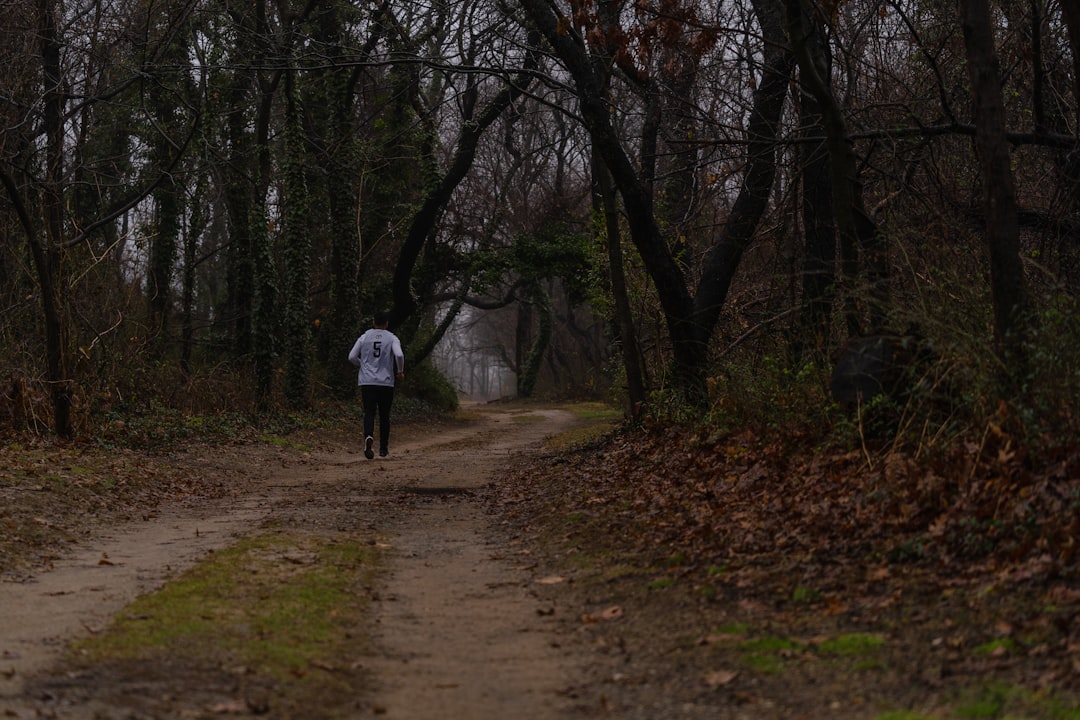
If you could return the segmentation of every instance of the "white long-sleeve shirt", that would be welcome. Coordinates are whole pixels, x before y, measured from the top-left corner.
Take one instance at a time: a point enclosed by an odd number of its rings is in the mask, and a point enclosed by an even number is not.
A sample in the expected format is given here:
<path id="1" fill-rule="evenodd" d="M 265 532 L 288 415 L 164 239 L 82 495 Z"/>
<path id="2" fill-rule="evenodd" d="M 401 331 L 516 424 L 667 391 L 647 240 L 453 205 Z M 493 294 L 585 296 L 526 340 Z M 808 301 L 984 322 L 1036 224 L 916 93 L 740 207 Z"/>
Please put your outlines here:
<path id="1" fill-rule="evenodd" d="M 395 374 L 404 372 L 404 356 L 398 337 L 386 329 L 372 328 L 363 333 L 357 340 L 350 352 L 348 358 L 351 363 L 359 368 L 358 377 L 358 385 L 395 386 Z"/>

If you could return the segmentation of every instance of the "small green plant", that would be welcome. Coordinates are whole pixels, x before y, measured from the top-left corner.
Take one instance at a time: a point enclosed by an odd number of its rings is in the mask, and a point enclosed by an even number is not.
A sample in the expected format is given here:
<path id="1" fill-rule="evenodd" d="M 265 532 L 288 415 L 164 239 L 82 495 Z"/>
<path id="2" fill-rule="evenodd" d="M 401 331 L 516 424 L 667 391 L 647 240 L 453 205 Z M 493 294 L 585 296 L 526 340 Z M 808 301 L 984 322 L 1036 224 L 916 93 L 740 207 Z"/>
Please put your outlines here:
<path id="1" fill-rule="evenodd" d="M 926 558 L 929 548 L 929 544 L 923 537 L 916 537 L 902 541 L 889 550 L 887 554 L 889 561 L 894 563 L 917 562 Z"/>
<path id="2" fill-rule="evenodd" d="M 441 372 L 430 362 L 426 360 L 407 369 L 407 380 L 402 386 L 402 394 L 406 397 L 417 401 L 438 412 L 452 412 L 458 408 L 459 402 L 456 390 Z"/>
<path id="3" fill-rule="evenodd" d="M 957 705 L 954 712 L 958 717 L 975 719 L 984 718 L 999 718 L 1004 711 L 1008 694 L 1007 687 L 997 684 L 977 691 L 974 697 Z"/>
<path id="4" fill-rule="evenodd" d="M 821 597 L 819 592 L 811 588 L 803 586 L 800 586 L 795 589 L 792 594 L 792 599 L 794 603 L 803 604 L 817 602 Z"/>
<path id="5" fill-rule="evenodd" d="M 885 639 L 879 635 L 862 633 L 850 633 L 826 640 L 817 646 L 820 653 L 844 657 L 856 657 L 872 654 L 885 645 Z"/>
<path id="6" fill-rule="evenodd" d="M 743 636 L 749 632 L 749 626 L 745 623 L 730 623 L 717 628 L 715 632 L 720 635 Z"/>
<path id="7" fill-rule="evenodd" d="M 764 637 L 744 641 L 738 645 L 738 649 L 742 654 L 743 663 L 752 670 L 766 674 L 777 674 L 782 671 L 784 659 L 802 650 L 802 646 L 798 643 L 788 639 L 779 637 Z"/>
<path id="8" fill-rule="evenodd" d="M 263 440 L 268 443 L 286 449 L 295 449 L 304 452 L 310 452 L 312 447 L 304 443 L 300 443 L 288 438 L 273 436 L 264 436 Z"/>
<path id="9" fill-rule="evenodd" d="M 1016 648 L 1016 642 L 1010 638 L 999 638 L 983 644 L 975 648 L 976 653 L 982 655 L 993 655 L 1011 652 Z"/>
<path id="10" fill-rule="evenodd" d="M 621 410 L 609 404 L 598 402 L 579 402 L 566 407 L 566 409 L 580 419 L 590 421 L 597 422 L 616 423 L 622 420 L 623 414 Z"/>
<path id="11" fill-rule="evenodd" d="M 653 580 L 646 586 L 650 590 L 660 590 L 668 588 L 674 585 L 674 580 L 667 578 Z"/>
<path id="12" fill-rule="evenodd" d="M 673 567 L 678 567 L 686 562 L 686 554 L 678 552 L 669 556 L 665 561 L 665 566 L 670 568 Z"/>

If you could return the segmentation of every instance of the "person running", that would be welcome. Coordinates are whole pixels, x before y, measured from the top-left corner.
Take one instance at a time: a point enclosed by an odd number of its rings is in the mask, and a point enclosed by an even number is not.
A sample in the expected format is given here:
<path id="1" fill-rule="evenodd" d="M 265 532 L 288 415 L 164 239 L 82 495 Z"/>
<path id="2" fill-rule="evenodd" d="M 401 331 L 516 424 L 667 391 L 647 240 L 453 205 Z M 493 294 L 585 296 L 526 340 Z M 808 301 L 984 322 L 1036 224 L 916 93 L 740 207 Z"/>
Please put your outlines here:
<path id="1" fill-rule="evenodd" d="M 404 379 L 404 356 L 399 339 L 388 328 L 388 316 L 381 312 L 374 315 L 372 328 L 366 331 L 357 339 L 348 356 L 349 361 L 358 368 L 358 380 L 364 412 L 364 456 L 369 459 L 374 458 L 374 428 L 376 411 L 379 417 L 380 433 L 380 457 L 387 457 L 389 449 L 390 425 L 390 412 L 396 382 Z"/>

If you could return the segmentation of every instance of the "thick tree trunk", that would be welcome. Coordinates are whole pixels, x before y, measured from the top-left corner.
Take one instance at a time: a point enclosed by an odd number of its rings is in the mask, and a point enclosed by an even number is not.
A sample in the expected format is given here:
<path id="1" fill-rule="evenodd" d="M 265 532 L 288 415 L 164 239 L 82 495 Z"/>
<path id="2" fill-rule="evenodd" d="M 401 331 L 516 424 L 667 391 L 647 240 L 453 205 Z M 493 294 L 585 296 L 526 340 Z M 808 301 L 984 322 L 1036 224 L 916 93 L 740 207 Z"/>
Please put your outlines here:
<path id="1" fill-rule="evenodd" d="M 307 404 L 310 363 L 310 343 L 311 329 L 308 300 L 311 252 L 309 198 L 305 174 L 305 154 L 301 112 L 293 69 L 285 74 L 285 110 L 283 199 L 284 207 L 285 302 L 284 323 L 282 339 L 285 352 L 285 379 L 284 394 L 290 408 L 303 409 Z"/>
<path id="2" fill-rule="evenodd" d="M 64 228 L 64 104 L 61 70 L 61 44 L 56 25 L 57 4 L 55 0 L 39 0 L 39 11 L 43 89 L 43 126 L 46 144 L 46 179 L 42 194 L 42 206 L 45 230 L 43 240 L 33 231 L 28 236 L 41 292 L 46 344 L 47 378 L 50 385 L 54 414 L 54 430 L 60 437 L 70 437 L 73 432 L 71 421 L 71 387 L 67 372 L 65 331 L 62 316 L 63 299 L 62 251 Z"/>
<path id="3" fill-rule="evenodd" d="M 783 0 L 787 11 L 787 32 L 799 66 L 801 86 L 816 99 L 821 109 L 832 171 L 833 212 L 839 237 L 849 333 L 855 335 L 879 329 L 885 324 L 889 304 L 887 258 L 883 237 L 865 209 L 856 156 L 846 125 L 842 108 L 831 91 L 827 50 L 819 28 L 815 26 L 801 0 Z M 866 287 L 859 287 L 857 279 L 865 276 Z"/>
<path id="4" fill-rule="evenodd" d="M 973 100 L 976 131 L 976 144 L 984 186 L 986 218 L 985 236 L 990 259 L 990 276 L 996 338 L 1013 378 L 1023 369 L 1023 347 L 1027 334 L 1027 293 L 1023 267 L 1019 252 L 1019 225 L 1009 145 L 1007 141 L 1004 103 L 994 46 L 991 13 L 987 0 L 960 0 L 960 10 Z"/>
<path id="5" fill-rule="evenodd" d="M 627 397 L 631 420 L 636 422 L 641 418 L 647 398 L 645 363 L 639 346 L 633 313 L 627 289 L 622 248 L 623 244 L 617 193 L 610 171 L 594 150 L 592 158 L 593 198 L 594 211 L 601 212 L 604 219 L 605 241 L 608 263 L 608 276 L 614 307 L 612 319 L 618 335 L 619 347 L 627 382 Z M 614 55 L 618 50 L 613 41 L 594 56 L 594 68 L 606 93 L 609 86 Z M 622 4 L 616 0 L 599 3 L 599 13 L 606 37 L 615 38 L 618 34 L 612 31 L 618 24 L 618 17 Z M 655 131 L 646 133 L 653 145 L 647 154 L 651 165 L 655 158 Z"/>
<path id="6" fill-rule="evenodd" d="M 620 349 L 627 381 L 627 392 L 631 419 L 637 421 L 640 417 L 647 399 L 642 360 L 631 306 L 628 294 L 623 264 L 622 241 L 616 194 L 608 170 L 599 159 L 593 157 L 593 176 L 596 187 L 596 203 L 603 212 L 606 233 L 605 242 L 608 259 L 610 287 L 614 306 L 614 324 L 618 331 Z"/>
<path id="7" fill-rule="evenodd" d="M 517 390 L 517 396 L 525 398 L 533 397 L 543 359 L 551 340 L 554 315 L 550 298 L 540 282 L 534 282 L 527 288 L 527 300 L 532 303 L 538 317 L 538 329 L 527 354 L 519 367 Z"/>
<path id="8" fill-rule="evenodd" d="M 800 168 L 802 187 L 802 209 L 804 244 L 803 261 L 801 330 L 810 336 L 810 343 L 816 352 L 825 352 L 831 333 L 831 318 L 835 283 L 836 247 L 836 230 L 832 206 L 831 168 L 817 101 L 810 94 L 803 94 L 800 115 L 803 138 L 808 141 L 800 147 Z"/>

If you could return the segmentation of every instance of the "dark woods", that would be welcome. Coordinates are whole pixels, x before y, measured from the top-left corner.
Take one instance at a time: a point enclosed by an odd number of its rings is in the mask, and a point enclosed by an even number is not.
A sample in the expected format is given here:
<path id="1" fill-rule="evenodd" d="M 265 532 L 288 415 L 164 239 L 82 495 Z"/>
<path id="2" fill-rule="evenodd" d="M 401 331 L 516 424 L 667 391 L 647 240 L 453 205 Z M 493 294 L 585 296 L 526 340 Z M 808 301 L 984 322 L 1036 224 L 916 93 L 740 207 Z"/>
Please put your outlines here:
<path id="1" fill-rule="evenodd" d="M 1025 438 L 1075 437 L 1080 339 L 1077 317 L 1080 193 L 1076 169 L 1080 30 L 1071 3 L 803 1 L 514 3 L 180 2 L 134 6 L 46 1 L 8 7 L 1 22 L 0 301 L 3 305 L 0 422 L 12 428 L 92 435 L 121 415 L 167 411 L 196 414 L 302 409 L 353 397 L 355 379 L 344 354 L 376 309 L 389 308 L 411 362 L 425 367 L 405 390 L 436 404 L 514 395 L 595 397 L 620 401 L 634 418 L 644 413 L 742 426 L 825 425 L 875 408 L 877 432 L 895 437 L 914 413 L 949 437 L 977 428 L 1005 408 Z"/>

